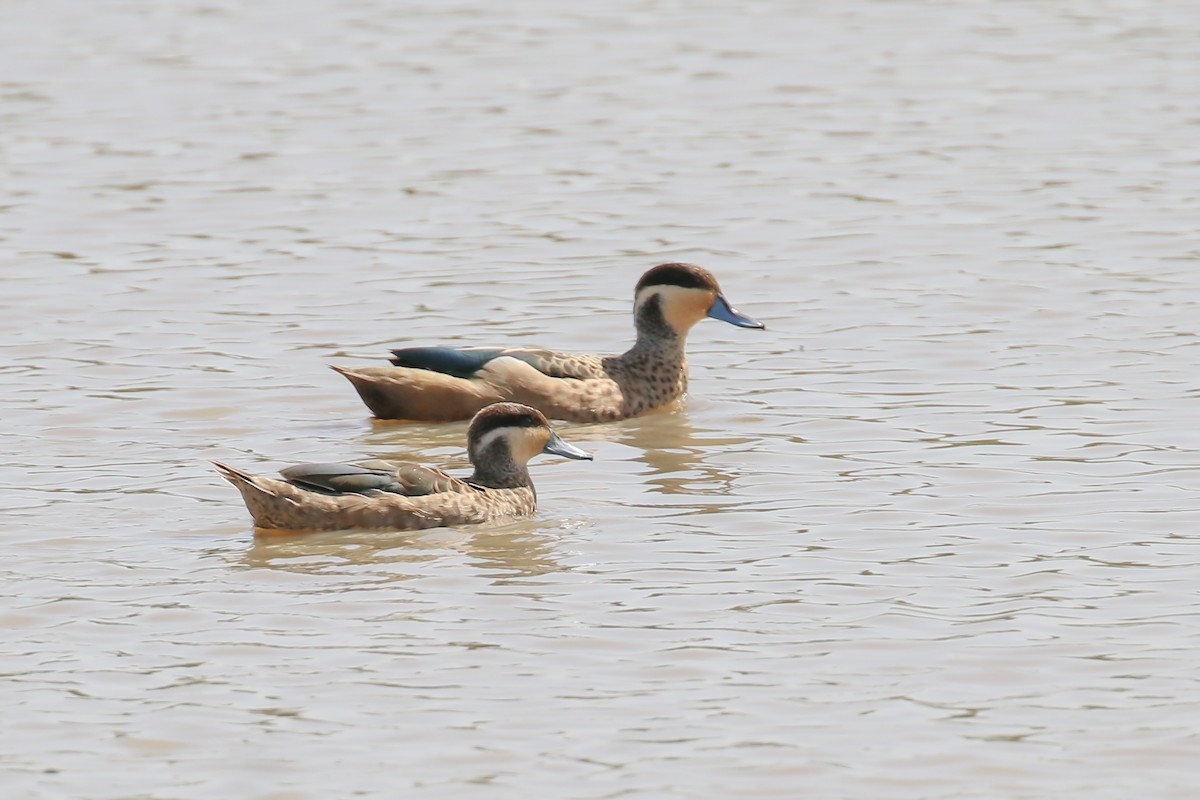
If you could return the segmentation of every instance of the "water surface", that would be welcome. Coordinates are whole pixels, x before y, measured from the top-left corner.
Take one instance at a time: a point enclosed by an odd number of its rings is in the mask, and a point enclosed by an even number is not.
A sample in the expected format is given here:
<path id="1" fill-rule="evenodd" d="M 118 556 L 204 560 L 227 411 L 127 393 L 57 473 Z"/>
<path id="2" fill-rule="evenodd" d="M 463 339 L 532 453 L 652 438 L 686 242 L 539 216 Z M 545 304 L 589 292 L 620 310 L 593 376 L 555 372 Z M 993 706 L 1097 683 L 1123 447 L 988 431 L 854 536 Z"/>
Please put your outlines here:
<path id="1" fill-rule="evenodd" d="M 341 2 L 72 3 L 13 2 L 0 29 L 0 297 L 0 401 L 5 432 L 0 669 L 5 677 L 0 753 L 6 796 L 35 798 L 620 797 L 1193 797 L 1200 732 L 1198 564 L 1200 239 L 1197 11 L 1193 3 L 758 2 L 732 13 L 726 4 L 625 1 L 605 5 Z M 348 385 L 324 364 L 375 364 L 395 344 L 517 342 L 608 353 L 630 342 L 632 285 L 647 266 L 676 258 L 711 266 L 734 304 L 769 324 L 764 333 L 704 321 L 691 336 L 692 396 L 678 409 L 609 425 L 561 425 L 563 436 L 596 452 L 595 463 L 538 462 L 536 518 L 478 529 L 255 539 L 237 495 L 207 465 L 213 457 L 267 473 L 294 461 L 406 456 L 462 469 L 464 425 L 374 425 Z"/>

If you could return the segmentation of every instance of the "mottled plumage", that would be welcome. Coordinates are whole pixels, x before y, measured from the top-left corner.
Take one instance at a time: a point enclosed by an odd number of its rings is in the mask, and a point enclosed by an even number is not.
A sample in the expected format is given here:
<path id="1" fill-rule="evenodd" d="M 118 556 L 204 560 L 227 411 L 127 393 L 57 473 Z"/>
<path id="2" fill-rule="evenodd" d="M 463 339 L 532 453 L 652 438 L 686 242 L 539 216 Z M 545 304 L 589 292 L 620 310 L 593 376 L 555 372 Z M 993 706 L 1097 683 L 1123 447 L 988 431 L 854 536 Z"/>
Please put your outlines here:
<path id="1" fill-rule="evenodd" d="M 762 324 L 730 308 L 711 272 L 692 264 L 667 263 L 645 272 L 635 290 L 634 314 L 638 340 L 624 354 L 607 356 L 566 354 L 540 348 L 464 347 L 415 347 L 392 350 L 391 367 L 332 368 L 349 379 L 376 417 L 391 419 L 447 420 L 467 418 L 488 403 L 512 401 L 530 405 L 552 418 L 580 421 L 600 421 L 626 418 L 666 404 L 682 396 L 687 388 L 686 335 L 692 326 L 707 315 L 741 327 L 764 328 Z"/>
<path id="2" fill-rule="evenodd" d="M 434 468 L 414 464 L 371 461 L 358 464 L 305 464 L 282 469 L 283 480 L 256 476 L 214 461 L 217 471 L 239 490 L 258 528 L 294 530 L 374 529 L 406 530 L 463 525 L 528 515 L 536 508 L 536 494 L 525 464 L 535 454 L 545 452 L 577 459 L 591 459 L 590 455 L 562 441 L 550 428 L 544 416 L 536 410 L 513 402 L 490 405 L 475 416 L 468 431 L 468 451 L 475 470 L 470 478 L 460 480 Z"/>
<path id="3" fill-rule="evenodd" d="M 463 491 L 470 485 L 435 468 L 412 463 L 373 460 L 352 464 L 323 463 L 298 465 L 282 469 L 280 473 L 288 482 L 313 491 L 335 494 L 349 492 L 364 492 L 370 490 L 395 493 L 411 497 L 451 491 Z"/>

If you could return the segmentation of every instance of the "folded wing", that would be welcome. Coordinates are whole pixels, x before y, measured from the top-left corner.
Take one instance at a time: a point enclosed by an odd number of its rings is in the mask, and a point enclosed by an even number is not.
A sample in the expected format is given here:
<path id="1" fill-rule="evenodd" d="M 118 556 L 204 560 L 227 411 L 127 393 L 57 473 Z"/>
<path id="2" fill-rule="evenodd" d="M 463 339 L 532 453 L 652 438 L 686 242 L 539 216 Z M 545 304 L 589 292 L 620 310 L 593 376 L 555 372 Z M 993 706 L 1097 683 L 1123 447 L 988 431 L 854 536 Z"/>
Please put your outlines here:
<path id="1" fill-rule="evenodd" d="M 470 489 L 468 484 L 437 469 L 416 464 L 369 461 L 357 464 L 323 463 L 303 464 L 284 468 L 280 473 L 285 480 L 299 487 L 324 494 L 366 494 L 376 492 L 386 492 L 409 496 L 419 496 Z"/>
<path id="2" fill-rule="evenodd" d="M 506 357 L 517 359 L 531 366 L 549 377 L 583 379 L 597 377 L 600 373 L 600 361 L 597 357 L 567 355 L 540 348 L 436 347 L 413 347 L 392 350 L 391 363 L 396 366 L 427 370 L 469 380 L 495 358 Z"/>

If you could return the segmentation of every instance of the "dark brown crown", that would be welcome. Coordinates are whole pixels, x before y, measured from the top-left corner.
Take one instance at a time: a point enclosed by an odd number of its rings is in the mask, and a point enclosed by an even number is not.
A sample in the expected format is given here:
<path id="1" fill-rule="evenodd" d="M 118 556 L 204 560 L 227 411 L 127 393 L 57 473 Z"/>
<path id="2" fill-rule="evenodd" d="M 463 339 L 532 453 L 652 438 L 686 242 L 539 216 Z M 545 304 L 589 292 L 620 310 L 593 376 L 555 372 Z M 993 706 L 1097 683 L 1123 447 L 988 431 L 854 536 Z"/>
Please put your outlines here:
<path id="1" fill-rule="evenodd" d="M 713 291 L 719 291 L 719 286 L 714 276 L 707 270 L 695 264 L 679 262 L 670 262 L 653 267 L 643 275 L 636 286 L 635 293 L 645 288 L 655 286 L 673 286 L 692 289 L 707 289 Z"/>
<path id="2" fill-rule="evenodd" d="M 505 402 L 489 405 L 477 413 L 470 424 L 468 432 L 468 442 L 477 441 L 491 431 L 506 427 L 549 427 L 548 421 L 541 412 L 531 407 L 516 403 Z"/>

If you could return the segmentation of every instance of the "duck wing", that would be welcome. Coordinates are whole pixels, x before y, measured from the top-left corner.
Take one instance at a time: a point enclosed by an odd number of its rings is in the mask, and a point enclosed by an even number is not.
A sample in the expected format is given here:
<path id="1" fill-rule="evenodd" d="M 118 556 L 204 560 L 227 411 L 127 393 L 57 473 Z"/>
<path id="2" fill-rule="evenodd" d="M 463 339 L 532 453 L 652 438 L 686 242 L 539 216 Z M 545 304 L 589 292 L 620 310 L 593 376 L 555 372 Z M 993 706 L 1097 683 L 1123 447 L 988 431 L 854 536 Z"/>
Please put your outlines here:
<path id="1" fill-rule="evenodd" d="M 466 379 L 470 379 L 494 359 L 505 357 L 517 359 L 531 366 L 549 377 L 586 379 L 602 376 L 601 359 L 595 356 L 568 355 L 540 348 L 446 347 L 404 347 L 392 350 L 391 363 L 396 366 L 428 370 Z"/>
<path id="2" fill-rule="evenodd" d="M 417 496 L 470 489 L 468 484 L 437 469 L 416 464 L 379 461 L 368 461 L 357 464 L 319 463 L 295 465 L 281 470 L 282 477 L 294 485 L 324 494 L 364 494 L 372 492 L 386 492 L 409 496 Z"/>

